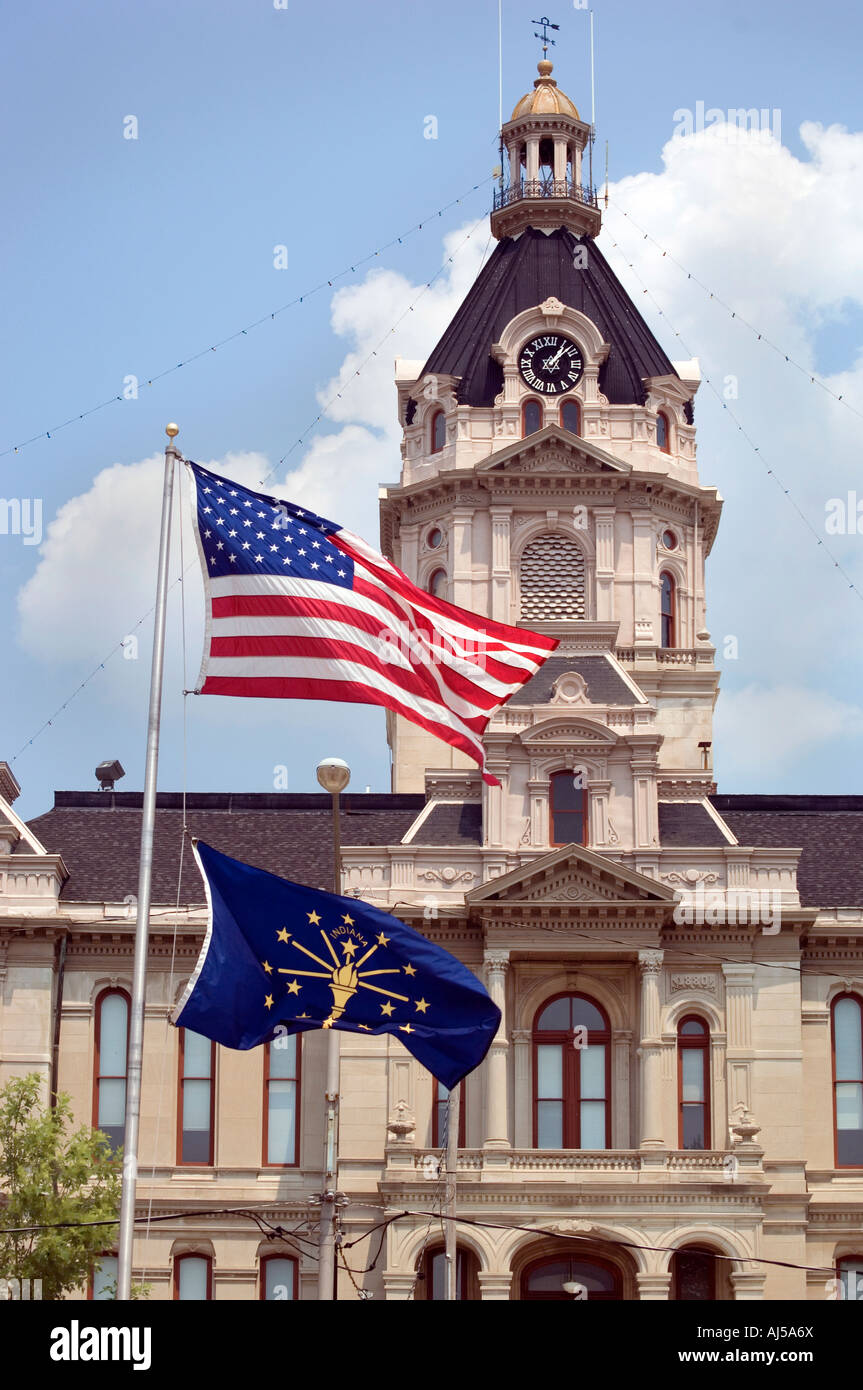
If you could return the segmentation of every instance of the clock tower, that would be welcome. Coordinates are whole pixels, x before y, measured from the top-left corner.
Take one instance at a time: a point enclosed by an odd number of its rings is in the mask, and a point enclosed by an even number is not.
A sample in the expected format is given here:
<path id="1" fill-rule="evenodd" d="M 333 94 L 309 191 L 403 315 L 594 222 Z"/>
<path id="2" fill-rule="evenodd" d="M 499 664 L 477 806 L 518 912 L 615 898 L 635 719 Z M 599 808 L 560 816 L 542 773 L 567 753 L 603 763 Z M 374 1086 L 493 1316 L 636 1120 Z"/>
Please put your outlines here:
<path id="1" fill-rule="evenodd" d="M 586 181 L 591 129 L 552 77 L 552 63 L 542 60 L 537 78 L 501 131 L 506 157 L 490 220 L 497 247 L 426 362 L 397 361 L 396 378 L 403 443 L 400 481 L 381 491 L 382 548 L 416 583 L 464 608 L 556 636 L 560 645 L 544 667 L 491 721 L 484 742 L 500 788 L 484 788 L 468 759 L 395 716 L 388 716 L 393 792 L 437 792 L 481 804 L 483 846 L 503 853 L 543 850 L 572 839 L 600 852 L 629 855 L 648 873 L 659 850 L 663 807 L 681 800 L 698 800 L 711 831 L 721 832 L 710 808 L 712 717 L 719 681 L 705 620 L 705 560 L 717 531 L 721 502 L 698 478 L 693 401 L 700 380 L 697 362 L 671 362 L 598 249 L 601 215 L 595 189 Z"/>

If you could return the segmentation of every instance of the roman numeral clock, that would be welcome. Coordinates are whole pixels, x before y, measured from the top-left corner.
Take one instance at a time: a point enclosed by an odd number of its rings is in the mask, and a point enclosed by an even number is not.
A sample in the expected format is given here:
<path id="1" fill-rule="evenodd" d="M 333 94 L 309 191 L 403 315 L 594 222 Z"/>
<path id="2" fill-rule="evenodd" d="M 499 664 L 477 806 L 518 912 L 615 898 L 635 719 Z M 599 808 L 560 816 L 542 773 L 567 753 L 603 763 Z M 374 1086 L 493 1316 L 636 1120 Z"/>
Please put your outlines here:
<path id="1" fill-rule="evenodd" d="M 533 390 L 550 395 L 562 394 L 572 389 L 581 378 L 584 368 L 582 354 L 577 344 L 568 338 L 557 334 L 545 334 L 534 338 L 524 345 L 519 358 L 519 369 L 524 380 Z"/>

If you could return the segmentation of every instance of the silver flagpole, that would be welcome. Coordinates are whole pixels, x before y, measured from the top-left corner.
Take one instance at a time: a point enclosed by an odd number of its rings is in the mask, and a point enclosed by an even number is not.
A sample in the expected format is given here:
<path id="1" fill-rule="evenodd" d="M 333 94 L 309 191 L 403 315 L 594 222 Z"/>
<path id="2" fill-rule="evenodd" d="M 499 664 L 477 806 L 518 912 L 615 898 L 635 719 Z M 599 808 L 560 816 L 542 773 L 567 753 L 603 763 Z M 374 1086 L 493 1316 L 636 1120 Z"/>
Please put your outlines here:
<path id="1" fill-rule="evenodd" d="M 170 542 L 171 515 L 175 462 L 181 456 L 173 442 L 180 429 L 172 423 L 165 427 L 170 442 L 166 448 L 150 688 L 147 744 L 140 849 L 134 966 L 127 1066 L 127 1085 L 123 1167 L 118 1256 L 117 1300 L 130 1300 L 131 1286 L 143 1046 L 143 1033 L 156 798 Z"/>
<path id="2" fill-rule="evenodd" d="M 336 1272 L 335 1227 L 338 1168 L 338 1144 L 340 1069 L 340 1033 L 331 1027 L 327 1032 L 325 1099 L 325 1141 L 318 1243 L 318 1301 L 332 1301 L 336 1298 L 337 1280 Z M 347 787 L 350 777 L 350 769 L 344 761 L 336 758 L 326 758 L 317 766 L 316 773 L 319 784 L 332 795 L 333 858 L 333 892 L 341 896 L 341 851 L 339 795 Z"/>
<path id="3" fill-rule="evenodd" d="M 448 1093 L 447 1108 L 446 1192 L 445 1266 L 446 1276 L 446 1300 L 455 1301 L 458 1297 L 457 1275 L 458 1271 L 456 1209 L 457 1191 L 458 1143 L 460 1116 L 460 1088 L 458 1086 Z"/>

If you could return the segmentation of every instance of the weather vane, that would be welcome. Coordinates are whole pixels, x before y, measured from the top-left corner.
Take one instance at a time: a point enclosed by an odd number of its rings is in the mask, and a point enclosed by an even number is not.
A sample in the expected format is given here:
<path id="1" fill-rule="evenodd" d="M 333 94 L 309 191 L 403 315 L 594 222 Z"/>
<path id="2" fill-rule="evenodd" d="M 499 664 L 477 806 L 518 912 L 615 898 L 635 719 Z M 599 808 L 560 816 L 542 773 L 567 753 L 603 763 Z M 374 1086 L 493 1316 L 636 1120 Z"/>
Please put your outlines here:
<path id="1" fill-rule="evenodd" d="M 556 41 L 548 35 L 548 29 L 558 31 L 560 26 L 551 22 L 548 17 L 544 16 L 537 20 L 530 21 L 542 27 L 542 34 L 535 32 L 534 36 L 542 40 L 543 46 L 543 58 L 545 59 L 549 45 L 555 46 Z"/>

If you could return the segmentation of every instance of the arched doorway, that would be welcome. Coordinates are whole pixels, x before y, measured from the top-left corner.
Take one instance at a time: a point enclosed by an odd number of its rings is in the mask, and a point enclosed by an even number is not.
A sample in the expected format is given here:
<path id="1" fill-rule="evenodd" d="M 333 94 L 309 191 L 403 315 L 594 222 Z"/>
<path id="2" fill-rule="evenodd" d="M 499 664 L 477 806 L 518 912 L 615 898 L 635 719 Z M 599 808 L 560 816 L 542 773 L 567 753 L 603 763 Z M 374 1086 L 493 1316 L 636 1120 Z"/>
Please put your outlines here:
<path id="1" fill-rule="evenodd" d="M 617 1301 L 622 1299 L 622 1282 L 620 1272 L 613 1264 L 594 1256 L 584 1257 L 558 1255 L 535 1260 L 526 1266 L 521 1275 L 520 1297 L 524 1301 Z"/>

